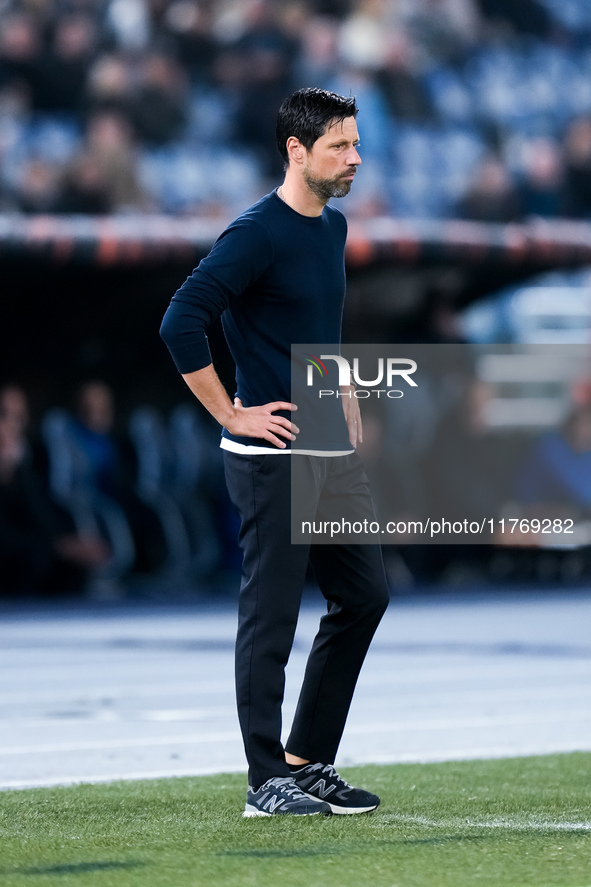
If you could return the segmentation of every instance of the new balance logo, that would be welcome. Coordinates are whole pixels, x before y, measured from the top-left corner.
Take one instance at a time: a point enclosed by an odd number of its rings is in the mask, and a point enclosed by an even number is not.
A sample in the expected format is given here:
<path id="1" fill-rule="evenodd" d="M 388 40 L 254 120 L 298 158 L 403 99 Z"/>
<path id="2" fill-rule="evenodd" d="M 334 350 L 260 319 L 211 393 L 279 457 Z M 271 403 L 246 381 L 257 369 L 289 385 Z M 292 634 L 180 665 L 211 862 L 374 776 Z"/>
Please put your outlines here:
<path id="1" fill-rule="evenodd" d="M 278 799 L 278 795 L 274 795 L 264 804 L 262 809 L 272 813 L 285 802 L 285 799 L 283 798 Z"/>
<path id="2" fill-rule="evenodd" d="M 326 785 L 325 779 L 319 779 L 314 785 L 306 790 L 311 794 L 317 794 L 321 799 L 325 799 L 332 792 L 336 789 L 337 785 Z"/>

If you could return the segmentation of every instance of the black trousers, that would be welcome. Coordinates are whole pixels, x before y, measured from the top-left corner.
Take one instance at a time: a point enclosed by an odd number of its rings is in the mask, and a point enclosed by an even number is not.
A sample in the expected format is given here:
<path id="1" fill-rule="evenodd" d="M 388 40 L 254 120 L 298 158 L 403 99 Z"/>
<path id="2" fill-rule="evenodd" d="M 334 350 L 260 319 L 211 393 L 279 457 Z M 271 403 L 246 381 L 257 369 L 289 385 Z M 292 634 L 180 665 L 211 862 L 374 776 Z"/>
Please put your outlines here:
<path id="1" fill-rule="evenodd" d="M 281 737 L 285 668 L 291 651 L 309 561 L 328 605 L 309 657 L 293 725 L 286 746 L 287 752 L 311 761 L 334 762 L 361 666 L 389 599 L 380 546 L 369 544 L 292 545 L 290 530 L 290 484 L 292 459 L 304 460 L 298 467 L 298 483 L 307 485 L 306 494 L 321 516 L 323 498 L 336 484 L 341 490 L 350 477 L 352 487 L 361 490 L 360 505 L 372 516 L 373 510 L 362 465 L 357 455 L 330 457 L 272 454 L 244 455 L 223 451 L 228 491 L 241 519 L 239 540 L 243 555 L 243 571 L 239 602 L 239 619 L 236 648 L 236 683 L 238 712 L 249 768 L 249 783 L 257 787 L 273 776 L 289 776 Z"/>

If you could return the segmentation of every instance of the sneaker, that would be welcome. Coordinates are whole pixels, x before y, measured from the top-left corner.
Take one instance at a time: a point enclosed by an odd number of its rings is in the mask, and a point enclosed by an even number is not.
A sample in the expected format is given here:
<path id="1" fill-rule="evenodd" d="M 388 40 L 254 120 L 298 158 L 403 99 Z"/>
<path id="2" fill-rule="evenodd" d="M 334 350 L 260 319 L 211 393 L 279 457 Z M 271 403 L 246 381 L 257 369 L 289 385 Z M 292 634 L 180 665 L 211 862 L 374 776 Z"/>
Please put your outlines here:
<path id="1" fill-rule="evenodd" d="M 380 798 L 368 791 L 350 786 L 335 770 L 333 766 L 320 763 L 314 763 L 303 766 L 300 770 L 292 772 L 292 777 L 297 787 L 311 799 L 319 799 L 328 802 L 333 814 L 356 814 L 374 811 L 380 805 Z"/>
<path id="2" fill-rule="evenodd" d="M 292 777 L 275 777 L 268 780 L 256 791 L 250 785 L 247 792 L 247 799 L 243 817 L 266 816 L 277 814 L 306 815 L 331 814 L 331 808 L 329 804 L 305 793 L 299 789 Z"/>

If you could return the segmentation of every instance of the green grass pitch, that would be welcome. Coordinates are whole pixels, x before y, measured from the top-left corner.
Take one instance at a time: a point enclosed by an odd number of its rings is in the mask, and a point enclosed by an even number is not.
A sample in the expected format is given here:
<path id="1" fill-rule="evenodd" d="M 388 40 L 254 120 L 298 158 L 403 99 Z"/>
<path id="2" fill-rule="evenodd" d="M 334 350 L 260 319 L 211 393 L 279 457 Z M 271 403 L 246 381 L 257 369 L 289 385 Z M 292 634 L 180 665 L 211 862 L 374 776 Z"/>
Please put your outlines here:
<path id="1" fill-rule="evenodd" d="M 245 793 L 245 776 L 231 775 L 52 788 L 0 793 L 0 886 L 5 887 L 71 887 L 278 887 L 522 887 L 591 887 L 591 754 L 579 754 L 421 765 L 369 766 L 342 770 L 347 779 L 380 794 L 383 802 L 377 812 L 363 816 L 241 818 Z"/>

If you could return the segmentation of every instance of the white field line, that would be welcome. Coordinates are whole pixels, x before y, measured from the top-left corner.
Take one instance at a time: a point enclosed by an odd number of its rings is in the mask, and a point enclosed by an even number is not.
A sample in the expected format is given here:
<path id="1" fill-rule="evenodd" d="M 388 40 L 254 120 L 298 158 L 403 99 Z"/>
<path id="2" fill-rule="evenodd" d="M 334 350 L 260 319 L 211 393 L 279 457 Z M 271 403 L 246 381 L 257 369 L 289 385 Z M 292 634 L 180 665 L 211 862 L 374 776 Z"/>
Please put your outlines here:
<path id="1" fill-rule="evenodd" d="M 469 816 L 438 819 L 421 816 L 401 814 L 383 814 L 384 818 L 393 822 L 405 823 L 444 830 L 448 832 L 459 829 L 463 829 L 467 826 L 479 829 L 497 829 L 521 831 L 555 831 L 560 832 L 583 831 L 591 831 L 591 821 L 587 820 L 570 822 L 569 821 L 551 820 L 533 816 L 517 817 L 504 817 L 487 819 L 473 819 Z"/>
<path id="2" fill-rule="evenodd" d="M 522 818 L 508 817 L 485 819 L 473 819 L 468 816 L 442 819 L 435 819 L 423 816 L 385 813 L 381 817 L 392 822 L 441 829 L 447 832 L 463 829 L 467 826 L 477 829 L 497 829 L 517 831 L 526 831 L 530 830 L 564 832 L 591 831 L 591 820 L 571 821 L 548 820 L 538 817 L 526 817 Z M 202 776 L 222 773 L 243 773 L 246 769 L 246 765 L 238 766 L 233 763 L 224 767 L 196 768 L 185 770 L 170 770 L 116 773 L 110 775 L 58 776 L 42 779 L 5 781 L 0 786 L 0 790 L 14 790 L 30 788 L 105 783 L 120 781 L 129 781 Z"/>

